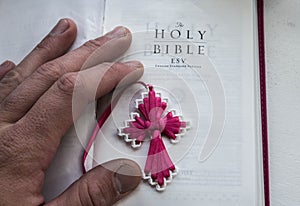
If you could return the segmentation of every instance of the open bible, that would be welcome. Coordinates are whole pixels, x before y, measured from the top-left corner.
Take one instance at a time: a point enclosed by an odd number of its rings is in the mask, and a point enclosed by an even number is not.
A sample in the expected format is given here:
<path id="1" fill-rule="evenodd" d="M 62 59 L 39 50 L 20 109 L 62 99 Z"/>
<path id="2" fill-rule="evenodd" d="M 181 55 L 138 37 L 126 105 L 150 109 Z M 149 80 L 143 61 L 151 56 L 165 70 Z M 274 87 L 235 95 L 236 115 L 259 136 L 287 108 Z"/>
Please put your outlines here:
<path id="1" fill-rule="evenodd" d="M 175 145 L 167 138 L 162 137 L 167 151 L 176 168 L 176 175 L 163 191 L 159 192 L 145 180 L 129 197 L 119 201 L 117 205 L 183 205 L 187 205 L 228 206 L 237 205 L 250 206 L 269 205 L 268 156 L 264 63 L 263 20 L 263 2 L 259 0 L 230 0 L 226 1 L 216 0 L 209 1 L 199 0 L 142 0 L 138 1 L 128 0 L 93 0 L 88 2 L 76 1 L 54 1 L 40 5 L 39 1 L 31 1 L 14 3 L 6 1 L 0 3 L 0 17 L 13 15 L 8 11 L 24 8 L 27 17 L 21 20 L 14 16 L 8 21 L 0 19 L 2 25 L 20 25 L 13 29 L 27 36 L 23 38 L 10 37 L 11 33 L 0 33 L 1 59 L 13 58 L 18 62 L 32 46 L 39 40 L 41 33 L 46 31 L 59 17 L 71 17 L 78 23 L 79 33 L 74 48 L 89 39 L 100 35 L 120 25 L 126 26 L 132 33 L 132 44 L 129 49 L 118 61 L 138 60 L 144 64 L 145 72 L 141 81 L 152 86 L 168 104 L 166 111 L 174 111 L 188 123 L 188 128 Z M 127 87 L 121 95 L 113 93 L 112 98 L 118 95 L 118 100 L 106 121 L 101 128 L 89 153 L 85 168 L 90 169 L 104 162 L 117 158 L 128 158 L 137 162 L 143 171 L 146 162 L 151 138 L 146 138 L 138 149 L 131 147 L 131 142 L 124 140 L 122 133 L 126 120 L 132 119 L 131 114 L 137 111 L 138 104 L 136 102 L 143 98 L 142 94 L 150 90 L 140 85 L 136 84 Z M 77 154 L 74 162 L 74 151 L 71 147 L 83 150 L 96 123 L 95 112 L 85 114 L 75 124 L 75 129 L 71 129 L 67 135 L 48 174 L 54 180 L 54 168 L 63 174 L 60 178 L 65 179 L 60 191 L 81 174 L 80 164 L 81 154 Z M 36 33 L 32 32 L 33 23 L 42 29 Z M 45 188 L 45 195 L 58 193 Z M 30 7 L 38 7 L 41 9 L 31 12 Z M 17 45 L 24 45 L 16 51 Z M 75 141 L 71 136 L 78 136 Z M 62 171 L 67 168 L 67 173 Z M 74 170 L 78 171 L 74 176 Z"/>

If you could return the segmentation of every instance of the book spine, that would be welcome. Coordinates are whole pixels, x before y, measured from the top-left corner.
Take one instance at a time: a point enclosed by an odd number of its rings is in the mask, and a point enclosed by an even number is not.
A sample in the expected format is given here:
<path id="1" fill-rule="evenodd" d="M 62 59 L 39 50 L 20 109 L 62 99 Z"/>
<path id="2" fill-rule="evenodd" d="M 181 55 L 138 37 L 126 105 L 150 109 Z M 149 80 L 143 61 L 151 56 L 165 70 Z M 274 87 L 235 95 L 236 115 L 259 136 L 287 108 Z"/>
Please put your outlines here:
<path id="1" fill-rule="evenodd" d="M 267 112 L 267 106 L 266 83 L 266 75 L 265 56 L 265 52 L 264 29 L 264 1 L 262 0 L 257 0 L 258 24 L 258 32 L 259 54 L 259 58 L 260 80 L 260 84 L 261 106 L 261 111 L 262 133 L 262 139 L 263 161 L 264 183 L 264 190 L 265 206 L 270 206 L 270 191 L 269 172 L 268 139 L 268 135 Z"/>

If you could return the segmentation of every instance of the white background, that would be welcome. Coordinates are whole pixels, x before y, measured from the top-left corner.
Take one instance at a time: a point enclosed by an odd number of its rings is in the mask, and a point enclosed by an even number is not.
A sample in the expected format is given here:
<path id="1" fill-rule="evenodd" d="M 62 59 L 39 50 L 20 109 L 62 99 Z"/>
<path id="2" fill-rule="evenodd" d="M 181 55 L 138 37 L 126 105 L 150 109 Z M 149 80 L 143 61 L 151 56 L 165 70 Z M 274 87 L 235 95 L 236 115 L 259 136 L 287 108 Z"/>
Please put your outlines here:
<path id="1" fill-rule="evenodd" d="M 265 17 L 266 51 L 267 73 L 267 89 L 269 124 L 269 138 L 270 160 L 271 190 L 271 200 L 272 206 L 296 206 L 300 205 L 300 0 L 265 0 Z"/>

